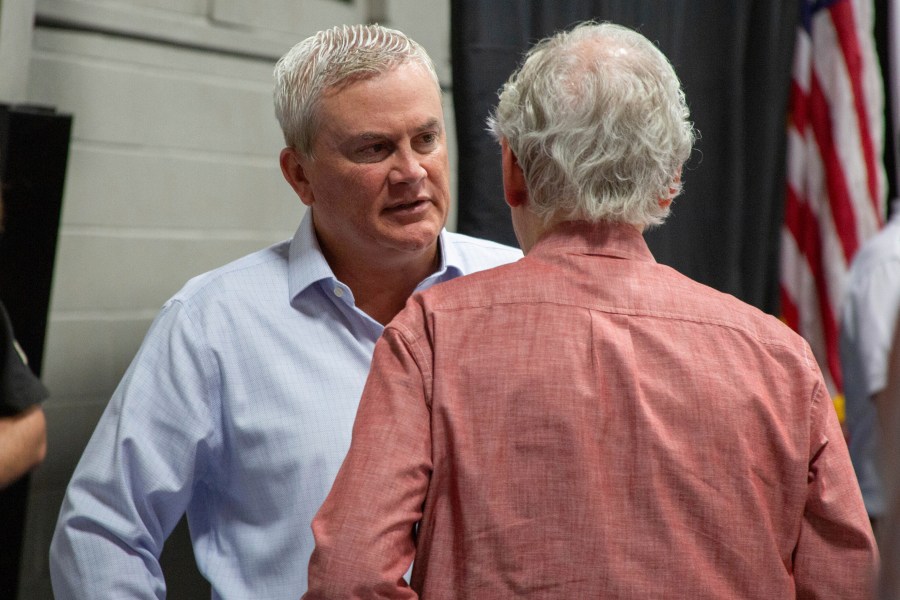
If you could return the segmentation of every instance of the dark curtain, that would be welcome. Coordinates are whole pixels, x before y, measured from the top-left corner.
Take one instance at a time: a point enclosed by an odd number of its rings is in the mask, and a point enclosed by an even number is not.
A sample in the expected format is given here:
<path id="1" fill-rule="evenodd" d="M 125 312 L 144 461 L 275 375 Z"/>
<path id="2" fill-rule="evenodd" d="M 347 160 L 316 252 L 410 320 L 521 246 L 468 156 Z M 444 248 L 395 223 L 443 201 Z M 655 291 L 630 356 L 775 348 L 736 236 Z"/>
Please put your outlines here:
<path id="1" fill-rule="evenodd" d="M 497 92 L 532 42 L 585 19 L 606 20 L 634 28 L 656 43 L 670 59 L 683 83 L 693 120 L 701 136 L 683 174 L 684 188 L 667 223 L 645 235 L 656 259 L 701 282 L 734 295 L 770 313 L 777 314 L 779 233 L 784 196 L 785 126 L 795 28 L 799 14 L 797 3 L 783 0 L 749 0 L 725 2 L 702 0 L 595 0 L 451 0 L 451 28 L 454 100 L 459 152 L 459 231 L 515 245 L 507 208 L 503 203 L 498 146 L 485 131 L 485 120 L 496 101 Z"/>

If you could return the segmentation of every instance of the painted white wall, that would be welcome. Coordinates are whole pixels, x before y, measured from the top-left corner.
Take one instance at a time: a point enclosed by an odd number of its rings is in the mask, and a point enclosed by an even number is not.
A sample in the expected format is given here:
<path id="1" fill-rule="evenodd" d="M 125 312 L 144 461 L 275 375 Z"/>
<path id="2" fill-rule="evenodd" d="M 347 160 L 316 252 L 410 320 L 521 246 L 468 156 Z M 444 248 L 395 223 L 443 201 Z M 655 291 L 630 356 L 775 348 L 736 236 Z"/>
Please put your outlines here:
<path id="1" fill-rule="evenodd" d="M 0 0 L 0 100 L 10 103 L 18 103 L 24 101 L 28 82 L 29 52 L 32 42 L 32 24 L 35 7 L 35 0 Z"/>
<path id="2" fill-rule="evenodd" d="M 51 106 L 74 117 L 42 377 L 53 395 L 46 406 L 50 454 L 32 478 L 22 569 L 21 599 L 52 598 L 46 553 L 66 485 L 97 420 L 162 303 L 193 276 L 291 235 L 302 214 L 301 204 L 283 180 L 277 162 L 282 142 L 271 104 L 272 70 L 275 60 L 295 42 L 326 26 L 365 21 L 371 11 L 384 11 L 384 24 L 405 30 L 426 47 L 436 62 L 443 86 L 450 90 L 449 0 L 131 0 L 27 0 L 35 15 L 32 35 L 13 41 L 18 51 L 3 55 L 3 39 L 11 40 L 0 25 L 0 74 L 6 65 L 24 78 L 24 98 L 12 98 L 0 88 L 0 101 L 24 101 Z M 445 95 L 452 162 L 456 159 L 449 91 Z M 165 551 L 185 555 L 187 539 L 175 536 Z M 23 43 L 30 58 L 22 65 Z"/>

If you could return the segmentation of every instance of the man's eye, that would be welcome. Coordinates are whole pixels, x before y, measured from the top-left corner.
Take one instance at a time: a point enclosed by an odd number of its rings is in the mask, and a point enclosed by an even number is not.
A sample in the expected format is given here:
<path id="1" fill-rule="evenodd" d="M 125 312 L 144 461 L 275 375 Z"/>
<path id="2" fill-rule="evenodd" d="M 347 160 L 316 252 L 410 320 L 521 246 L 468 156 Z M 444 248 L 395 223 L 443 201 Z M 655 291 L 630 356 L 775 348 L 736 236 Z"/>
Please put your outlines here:
<path id="1" fill-rule="evenodd" d="M 380 159 L 387 155 L 390 151 L 390 145 L 385 142 L 377 142 L 358 148 L 354 153 L 358 160 L 365 161 L 375 161 Z"/>
<path id="2" fill-rule="evenodd" d="M 372 144 L 365 147 L 360 150 L 360 153 L 366 155 L 375 155 L 383 153 L 387 148 L 387 144 L 383 143 L 375 143 L 377 144 Z"/>
<path id="3" fill-rule="evenodd" d="M 428 132 L 430 133 L 425 133 L 419 136 L 418 141 L 420 147 L 431 148 L 435 146 L 439 143 L 440 139 L 439 134 L 432 132 Z"/>

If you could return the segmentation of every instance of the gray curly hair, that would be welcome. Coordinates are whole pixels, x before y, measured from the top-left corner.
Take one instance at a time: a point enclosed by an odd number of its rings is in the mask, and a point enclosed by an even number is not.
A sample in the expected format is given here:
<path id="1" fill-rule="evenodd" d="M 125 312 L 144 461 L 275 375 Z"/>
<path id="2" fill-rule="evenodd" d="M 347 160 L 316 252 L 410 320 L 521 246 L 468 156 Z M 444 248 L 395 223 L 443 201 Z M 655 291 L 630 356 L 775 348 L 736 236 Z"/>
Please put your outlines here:
<path id="1" fill-rule="evenodd" d="M 695 137 L 681 85 L 669 61 L 655 45 L 634 30 L 609 23 L 588 22 L 538 42 L 527 54 L 524 62 L 501 89 L 498 106 L 488 121 L 489 129 L 498 140 L 505 139 L 525 174 L 530 209 L 547 223 L 556 219 L 624 222 L 645 227 L 661 224 L 669 213 L 669 202 L 661 206 L 658 199 L 673 198 L 680 192 L 680 169 L 689 157 Z"/>
<path id="2" fill-rule="evenodd" d="M 403 64 L 420 63 L 431 76 L 440 94 L 440 84 L 433 64 L 425 49 L 402 32 L 377 25 L 341 25 L 318 33 L 298 43 L 277 62 L 274 70 L 275 84 L 274 95 L 275 113 L 283 132 L 285 143 L 309 158 L 312 154 L 312 144 L 319 125 L 317 118 L 318 105 L 325 91 L 387 72 Z"/>

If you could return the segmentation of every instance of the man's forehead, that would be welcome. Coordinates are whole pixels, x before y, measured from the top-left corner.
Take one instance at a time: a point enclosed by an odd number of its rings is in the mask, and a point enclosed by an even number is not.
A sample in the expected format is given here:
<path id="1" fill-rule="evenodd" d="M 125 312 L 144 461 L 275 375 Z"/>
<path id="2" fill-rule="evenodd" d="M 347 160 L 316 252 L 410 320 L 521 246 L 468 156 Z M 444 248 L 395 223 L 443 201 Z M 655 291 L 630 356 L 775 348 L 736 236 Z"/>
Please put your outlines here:
<path id="1" fill-rule="evenodd" d="M 442 101 L 437 88 L 430 94 L 423 86 L 421 80 L 399 78 L 383 86 L 366 87 L 346 86 L 323 97 L 319 109 L 326 117 L 325 124 L 330 121 L 336 123 L 343 122 L 347 124 L 364 122 L 368 120 L 402 120 L 422 128 L 432 127 L 436 125 L 442 126 L 444 118 Z M 375 80 L 375 77 L 357 82 L 364 85 Z"/>
<path id="2" fill-rule="evenodd" d="M 366 77 L 358 77 L 353 82 L 330 88 L 321 96 L 317 112 L 318 125 L 312 143 L 343 144 L 352 139 L 393 139 L 408 135 L 412 136 L 428 131 L 443 134 L 445 128 L 443 108 L 439 89 L 425 67 L 415 63 L 405 63 L 392 69 Z"/>
<path id="3" fill-rule="evenodd" d="M 440 95 L 440 83 L 436 82 L 430 70 L 424 65 L 416 61 L 408 60 L 390 65 L 362 70 L 343 76 L 337 81 L 327 84 L 322 91 L 322 97 L 331 97 L 339 94 L 348 88 L 358 84 L 392 76 L 402 71 L 417 71 L 432 83 Z"/>

